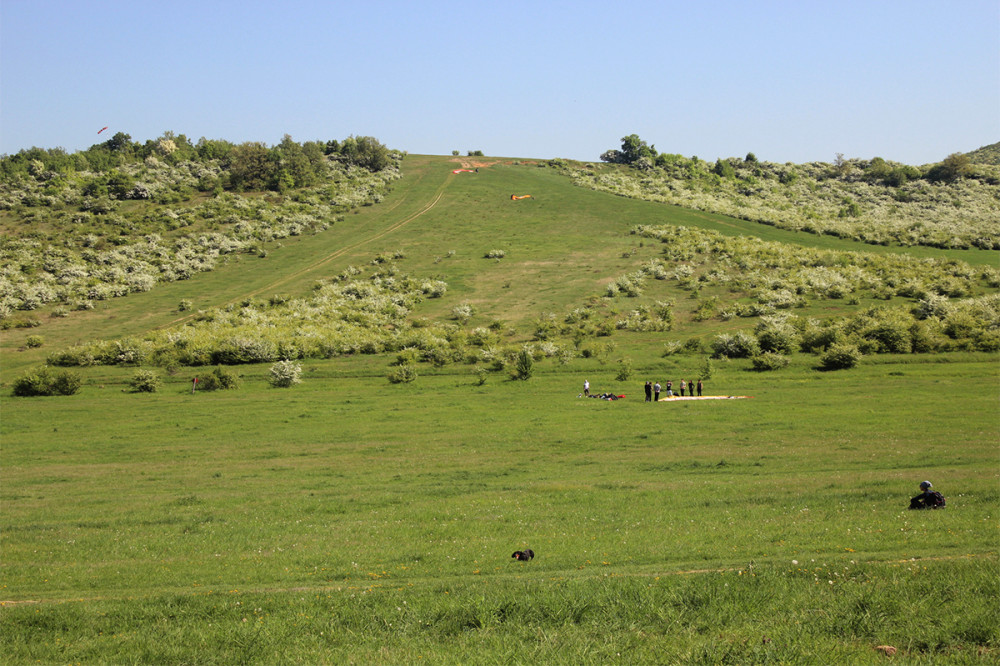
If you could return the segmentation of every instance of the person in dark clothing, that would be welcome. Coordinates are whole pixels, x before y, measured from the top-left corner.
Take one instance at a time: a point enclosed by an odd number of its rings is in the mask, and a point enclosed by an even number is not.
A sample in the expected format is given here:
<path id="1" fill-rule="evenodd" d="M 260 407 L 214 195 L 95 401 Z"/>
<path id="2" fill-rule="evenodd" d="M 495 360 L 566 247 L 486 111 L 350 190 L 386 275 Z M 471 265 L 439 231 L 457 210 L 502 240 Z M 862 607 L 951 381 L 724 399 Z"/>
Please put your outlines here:
<path id="1" fill-rule="evenodd" d="M 646 381 L 644 386 L 645 396 L 645 401 L 649 403 L 652 399 L 652 385 L 650 381 Z"/>
<path id="2" fill-rule="evenodd" d="M 697 393 L 698 397 L 702 397 L 702 392 L 703 386 L 702 381 L 699 379 L 697 383 Z"/>
<path id="3" fill-rule="evenodd" d="M 911 498 L 909 509 L 919 510 L 924 509 L 935 509 L 945 507 L 945 502 L 944 497 L 938 492 L 932 490 L 932 484 L 928 481 L 924 481 L 920 483 L 921 494 Z"/>

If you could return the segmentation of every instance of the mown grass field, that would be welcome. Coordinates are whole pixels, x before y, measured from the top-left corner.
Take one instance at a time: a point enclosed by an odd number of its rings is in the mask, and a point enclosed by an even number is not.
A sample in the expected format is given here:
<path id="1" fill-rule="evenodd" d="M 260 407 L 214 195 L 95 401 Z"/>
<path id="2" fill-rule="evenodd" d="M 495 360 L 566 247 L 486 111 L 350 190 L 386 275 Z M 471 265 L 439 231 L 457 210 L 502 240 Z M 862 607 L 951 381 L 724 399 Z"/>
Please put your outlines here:
<path id="1" fill-rule="evenodd" d="M 852 371 L 818 372 L 814 356 L 794 355 L 791 367 L 772 373 L 749 372 L 747 361 L 717 361 L 706 394 L 753 396 L 738 400 L 644 404 L 642 382 L 696 377 L 703 354 L 661 356 L 663 340 L 710 335 L 740 322 L 695 322 L 679 293 L 676 328 L 668 334 L 616 333 L 610 357 L 539 362 L 528 382 L 492 373 L 481 386 L 469 365 L 423 367 L 412 384 L 387 383 L 388 357 L 366 356 L 304 362 L 303 384 L 286 390 L 267 386 L 267 366 L 242 366 L 240 390 L 191 394 L 191 368 L 176 373 L 155 395 L 123 392 L 133 368 L 83 368 L 85 387 L 74 397 L 2 398 L 0 649 L 10 663 L 881 663 L 887 644 L 903 663 L 983 663 L 1000 659 L 997 510 L 1000 506 L 996 355 L 979 353 L 871 357 Z M 2 332 L 4 383 L 54 349 L 84 339 L 135 334 L 182 319 L 176 304 L 185 297 L 201 309 L 254 295 L 305 294 L 316 280 L 369 261 L 377 252 L 402 250 L 401 269 L 447 280 L 448 297 L 423 303 L 416 315 L 441 320 L 460 301 L 476 305 L 472 326 L 499 319 L 524 335 L 543 312 L 563 313 L 602 292 L 603 284 L 658 250 L 625 234 L 635 224 L 693 223 L 729 232 L 862 247 L 574 188 L 561 176 L 536 166 L 500 164 L 456 176 L 448 159 L 412 156 L 392 194 L 321 234 L 285 241 L 264 259 L 241 257 L 220 269 L 31 328 Z M 909 512 L 905 505 L 926 477 L 949 498 L 944 511 Z M 613 403 L 577 397 L 586 377 L 595 391 L 613 390 L 629 397 Z M 615 380 L 617 357 L 630 357 L 636 371 L 628 383 Z M 510 553 L 528 546 L 538 554 L 532 562 L 516 563 Z M 20 350 L 28 334 L 45 336 L 42 348 Z M 502 261 L 483 258 L 493 248 L 507 251 Z M 982 262 L 985 254 L 939 252 Z M 511 203 L 513 192 L 535 198 Z"/>

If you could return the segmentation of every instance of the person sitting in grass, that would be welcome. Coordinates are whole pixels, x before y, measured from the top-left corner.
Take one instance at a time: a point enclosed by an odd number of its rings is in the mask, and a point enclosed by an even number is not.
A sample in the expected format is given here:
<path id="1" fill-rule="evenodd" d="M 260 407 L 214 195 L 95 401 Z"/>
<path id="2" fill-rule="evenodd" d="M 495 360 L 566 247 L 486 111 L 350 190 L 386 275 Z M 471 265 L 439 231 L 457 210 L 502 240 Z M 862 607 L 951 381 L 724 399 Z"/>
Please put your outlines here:
<path id="1" fill-rule="evenodd" d="M 924 481 L 920 483 L 921 494 L 911 498 L 909 509 L 915 510 L 944 508 L 945 504 L 945 499 L 940 492 L 931 490 L 933 486 L 929 481 Z"/>

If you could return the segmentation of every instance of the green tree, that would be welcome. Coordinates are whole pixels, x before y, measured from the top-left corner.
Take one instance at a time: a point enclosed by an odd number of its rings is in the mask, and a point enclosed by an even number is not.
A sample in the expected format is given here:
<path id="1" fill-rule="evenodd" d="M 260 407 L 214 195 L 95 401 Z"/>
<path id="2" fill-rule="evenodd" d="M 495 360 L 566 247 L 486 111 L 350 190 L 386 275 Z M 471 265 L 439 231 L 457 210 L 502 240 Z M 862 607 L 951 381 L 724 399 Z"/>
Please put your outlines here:
<path id="1" fill-rule="evenodd" d="M 340 147 L 340 153 L 348 163 L 363 167 L 372 172 L 380 171 L 390 165 L 392 159 L 386 146 L 373 137 L 368 136 L 358 137 L 351 136 L 344 140 Z"/>
<path id="2" fill-rule="evenodd" d="M 704 361 L 698 373 L 699 379 L 707 381 L 711 379 L 714 371 L 714 366 L 710 357 L 705 357 Z"/>
<path id="3" fill-rule="evenodd" d="M 712 169 L 712 172 L 724 178 L 731 178 L 735 177 L 735 170 L 732 164 L 727 160 L 722 160 L 720 157 L 716 162 Z"/>
<path id="4" fill-rule="evenodd" d="M 221 140 L 209 140 L 204 137 L 201 137 L 195 147 L 198 157 L 204 160 L 224 160 L 233 148 L 233 144 L 227 141 Z"/>
<path id="5" fill-rule="evenodd" d="M 129 134 L 122 132 L 118 132 L 104 144 L 111 152 L 126 154 L 131 154 L 134 150 L 133 143 Z"/>
<path id="6" fill-rule="evenodd" d="M 655 160 L 656 156 L 655 148 L 651 147 L 636 134 L 632 134 L 622 138 L 622 143 L 621 152 L 625 163 L 631 164 L 644 157 Z"/>
<path id="7" fill-rule="evenodd" d="M 277 167 L 277 185 L 274 189 L 281 191 L 284 189 L 305 187 L 314 183 L 316 179 L 316 172 L 312 162 L 301 145 L 294 141 L 289 134 L 285 134 L 281 142 L 275 149 Z"/>
<path id="8" fill-rule="evenodd" d="M 135 184 L 133 180 L 130 176 L 115 169 L 108 174 L 107 184 L 107 188 L 109 195 L 117 199 L 125 199 Z"/>
<path id="9" fill-rule="evenodd" d="M 533 373 L 533 357 L 530 349 L 526 347 L 521 349 L 517 356 L 513 376 L 515 379 L 524 380 L 530 379 Z"/>
<path id="10" fill-rule="evenodd" d="M 940 163 L 932 167 L 928 172 L 926 176 L 927 180 L 934 182 L 953 182 L 961 178 L 966 177 L 971 173 L 972 166 L 970 158 L 967 155 L 959 153 L 953 153 Z"/>
<path id="11" fill-rule="evenodd" d="M 230 179 L 230 188 L 236 190 L 262 190 L 268 188 L 276 175 L 275 163 L 268 149 L 260 142 L 246 142 L 233 148 L 228 157 L 226 164 Z"/>
<path id="12" fill-rule="evenodd" d="M 657 156 L 655 147 L 649 145 L 636 134 L 632 134 L 622 138 L 621 150 L 608 150 L 599 157 L 603 161 L 613 163 L 628 164 L 632 164 L 644 157 L 655 163 Z"/>

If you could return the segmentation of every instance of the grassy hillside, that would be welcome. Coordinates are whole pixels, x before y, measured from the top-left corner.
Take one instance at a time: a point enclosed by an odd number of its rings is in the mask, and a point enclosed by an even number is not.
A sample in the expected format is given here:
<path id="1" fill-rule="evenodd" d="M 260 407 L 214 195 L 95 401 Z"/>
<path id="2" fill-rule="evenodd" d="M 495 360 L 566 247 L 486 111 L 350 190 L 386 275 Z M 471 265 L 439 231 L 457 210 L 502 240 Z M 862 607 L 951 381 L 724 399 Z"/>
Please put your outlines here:
<path id="1" fill-rule="evenodd" d="M 1000 165 L 1000 142 L 988 145 L 966 154 L 972 163 L 979 164 L 995 165 Z"/>
<path id="2" fill-rule="evenodd" d="M 885 246 L 807 233 L 580 188 L 555 165 L 480 158 L 466 166 L 445 157 L 407 156 L 377 204 L 337 211 L 327 228 L 266 240 L 201 272 L 77 310 L 52 304 L 10 312 L 1 338 L 3 538 L 2 649 L 12 663 L 80 661 L 157 663 L 508 662 L 580 663 L 877 662 L 891 645 L 907 663 L 972 663 L 998 656 L 996 491 L 997 271 L 995 251 Z M 49 359 L 83 380 L 75 396 L 10 398 L 15 379 Z M 753 397 L 730 400 L 642 402 L 642 383 L 703 378 L 708 395 Z M 191 391 L 193 379 L 224 359 L 241 384 L 236 390 Z M 904 507 L 926 477 L 949 498 L 944 511 L 909 512 Z M 269 386 L 271 364 L 282 357 L 300 365 L 302 383 L 287 389 Z M 847 347 L 860 356 L 852 369 L 820 372 L 826 353 Z M 154 394 L 130 389 L 138 371 L 154 372 L 162 383 Z M 586 378 L 595 391 L 627 395 L 614 402 L 577 397 Z M 538 554 L 532 562 L 514 562 L 510 552 L 529 546 Z M 402 366 L 414 370 L 412 383 L 386 380 Z M 510 379 L 527 351 L 531 378 Z M 267 194 L 275 207 L 295 202 L 293 192 Z M 761 358 L 781 369 L 754 372 Z M 918 611 L 933 599 L 934 622 Z"/>
<path id="3" fill-rule="evenodd" d="M 888 161 L 882 158 L 847 159 L 839 153 L 833 163 L 778 164 L 761 161 L 753 154 L 710 162 L 657 151 L 634 134 L 622 138 L 621 150 L 609 150 L 600 156 L 604 166 L 562 164 L 582 186 L 622 195 L 714 212 L 788 229 L 857 240 L 872 244 L 889 245 L 1000 249 L 997 227 L 1000 216 L 1000 201 L 997 196 L 1000 173 L 989 158 L 991 146 L 969 154 L 953 153 L 939 163 L 917 167 Z"/>

